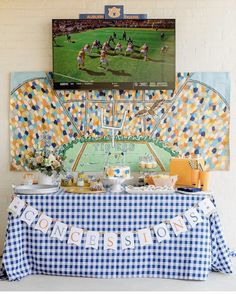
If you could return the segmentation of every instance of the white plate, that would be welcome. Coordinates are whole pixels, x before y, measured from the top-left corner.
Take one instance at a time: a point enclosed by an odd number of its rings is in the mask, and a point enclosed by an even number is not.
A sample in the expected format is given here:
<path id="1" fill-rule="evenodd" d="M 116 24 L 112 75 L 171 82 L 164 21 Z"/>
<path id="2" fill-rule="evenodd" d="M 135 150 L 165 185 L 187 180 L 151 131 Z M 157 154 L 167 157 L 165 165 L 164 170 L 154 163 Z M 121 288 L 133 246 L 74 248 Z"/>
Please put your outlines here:
<path id="1" fill-rule="evenodd" d="M 153 189 L 147 186 L 143 187 L 139 187 L 127 186 L 125 190 L 126 190 L 127 193 L 132 194 L 170 194 L 175 193 L 175 189 L 169 189 L 165 188 L 161 189 L 155 188 Z"/>
<path id="2" fill-rule="evenodd" d="M 202 195 L 203 194 L 209 195 L 213 194 L 209 191 L 205 191 L 193 192 L 182 191 L 176 190 L 176 192 L 181 194 L 192 195 L 192 194 L 195 195 Z"/>
<path id="3" fill-rule="evenodd" d="M 31 194 L 29 195 L 38 194 L 48 194 L 55 193 L 59 190 L 59 186 L 55 185 L 23 185 L 15 186 L 13 185 L 12 187 L 14 191 L 15 194 Z"/>

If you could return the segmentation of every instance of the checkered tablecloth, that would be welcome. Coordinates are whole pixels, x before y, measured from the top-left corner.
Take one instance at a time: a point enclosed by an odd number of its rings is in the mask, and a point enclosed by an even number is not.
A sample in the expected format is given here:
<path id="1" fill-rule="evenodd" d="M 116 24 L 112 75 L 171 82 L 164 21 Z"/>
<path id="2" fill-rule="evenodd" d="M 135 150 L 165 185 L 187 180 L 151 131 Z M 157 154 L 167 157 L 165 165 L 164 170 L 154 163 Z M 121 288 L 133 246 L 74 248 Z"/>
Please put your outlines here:
<path id="1" fill-rule="evenodd" d="M 153 245 L 141 247 L 136 234 L 135 237 L 135 249 L 121 250 L 120 238 L 118 236 L 118 251 L 104 250 L 102 235 L 100 238 L 98 251 L 92 248 L 85 248 L 85 235 L 80 246 L 68 245 L 66 239 L 62 241 L 50 238 L 51 229 L 46 235 L 23 222 L 18 217 L 14 218 L 9 213 L 8 225 L 3 258 L 3 275 L 10 280 L 18 280 L 27 275 L 34 274 L 44 274 L 104 278 L 155 277 L 181 279 L 206 280 L 210 271 L 219 271 L 225 273 L 232 273 L 229 248 L 225 244 L 218 214 L 214 213 L 210 218 L 206 217 L 202 214 L 204 221 L 192 230 L 186 220 L 188 231 L 176 237 L 169 225 L 169 230 L 171 238 L 161 243 L 157 241 L 152 231 Z M 50 195 L 17 195 L 22 199 L 26 201 L 38 210 L 44 212 L 49 216 L 70 225 L 74 225 L 81 228 L 96 231 L 120 232 L 141 229 L 175 217 L 207 197 L 205 194 L 191 195 L 176 194 L 160 195 L 103 194 L 91 195 L 74 195 L 61 191 L 56 194 Z"/>

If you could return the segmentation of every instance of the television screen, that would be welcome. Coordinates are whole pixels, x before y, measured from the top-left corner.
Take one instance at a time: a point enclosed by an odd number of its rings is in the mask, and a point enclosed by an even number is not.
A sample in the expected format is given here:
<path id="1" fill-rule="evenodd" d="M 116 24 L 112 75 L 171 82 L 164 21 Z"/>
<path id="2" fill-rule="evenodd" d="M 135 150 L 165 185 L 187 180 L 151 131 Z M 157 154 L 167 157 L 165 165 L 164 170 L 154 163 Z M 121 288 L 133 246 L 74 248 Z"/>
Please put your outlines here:
<path id="1" fill-rule="evenodd" d="M 175 83 L 175 19 L 151 19 L 139 20 L 127 19 L 123 20 L 85 19 L 55 19 L 52 21 L 53 53 L 53 80 L 55 89 L 87 89 L 91 90 L 112 89 L 130 90 L 135 89 L 174 89 Z"/>

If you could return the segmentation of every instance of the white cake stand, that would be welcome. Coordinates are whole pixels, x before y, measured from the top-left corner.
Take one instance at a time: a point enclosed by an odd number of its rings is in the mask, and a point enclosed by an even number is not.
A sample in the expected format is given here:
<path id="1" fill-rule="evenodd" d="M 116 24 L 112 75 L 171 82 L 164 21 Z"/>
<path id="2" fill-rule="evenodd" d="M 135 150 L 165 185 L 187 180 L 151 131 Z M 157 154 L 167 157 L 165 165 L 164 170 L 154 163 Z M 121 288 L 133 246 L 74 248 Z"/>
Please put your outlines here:
<path id="1" fill-rule="evenodd" d="M 120 193 L 124 191 L 124 189 L 121 184 L 126 181 L 132 179 L 133 177 L 126 178 L 118 177 L 105 177 L 105 180 L 107 180 L 112 184 L 111 189 L 110 191 L 116 193 Z"/>

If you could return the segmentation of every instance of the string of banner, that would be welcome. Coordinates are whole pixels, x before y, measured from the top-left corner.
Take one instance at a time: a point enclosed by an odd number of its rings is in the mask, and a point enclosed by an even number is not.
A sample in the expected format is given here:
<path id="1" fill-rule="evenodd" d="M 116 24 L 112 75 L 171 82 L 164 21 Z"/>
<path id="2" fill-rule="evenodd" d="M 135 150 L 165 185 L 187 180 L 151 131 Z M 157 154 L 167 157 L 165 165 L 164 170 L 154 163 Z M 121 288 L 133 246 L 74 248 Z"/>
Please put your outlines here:
<path id="1" fill-rule="evenodd" d="M 152 240 L 151 230 L 153 230 L 158 242 L 171 239 L 170 238 L 169 230 L 166 224 L 170 224 L 176 236 L 188 231 L 184 218 L 185 217 L 192 228 L 195 228 L 197 224 L 203 222 L 203 219 L 197 208 L 201 210 L 205 216 L 209 217 L 216 209 L 212 201 L 207 197 L 181 214 L 169 220 L 164 221 L 156 225 L 149 226 L 145 228 L 133 231 L 117 232 L 112 232 L 94 231 L 66 224 L 56 219 L 54 219 L 44 213 L 39 211 L 18 197 L 14 196 L 12 201 L 8 209 L 8 211 L 12 213 L 14 217 L 20 217 L 20 220 L 24 222 L 29 226 L 31 226 L 38 215 L 38 219 L 34 227 L 35 230 L 39 230 L 45 234 L 49 231 L 50 226 L 54 223 L 50 237 L 55 238 L 61 241 L 65 241 L 66 234 L 69 227 L 69 236 L 67 240 L 67 244 L 73 244 L 79 246 L 81 245 L 82 236 L 86 233 L 85 246 L 87 248 L 91 248 L 98 249 L 100 235 L 104 235 L 104 250 L 108 249 L 117 250 L 117 239 L 119 234 L 121 237 L 121 246 L 122 250 L 127 249 L 135 249 L 134 234 L 137 234 L 141 246 L 149 245 L 153 244 L 153 238 Z"/>

